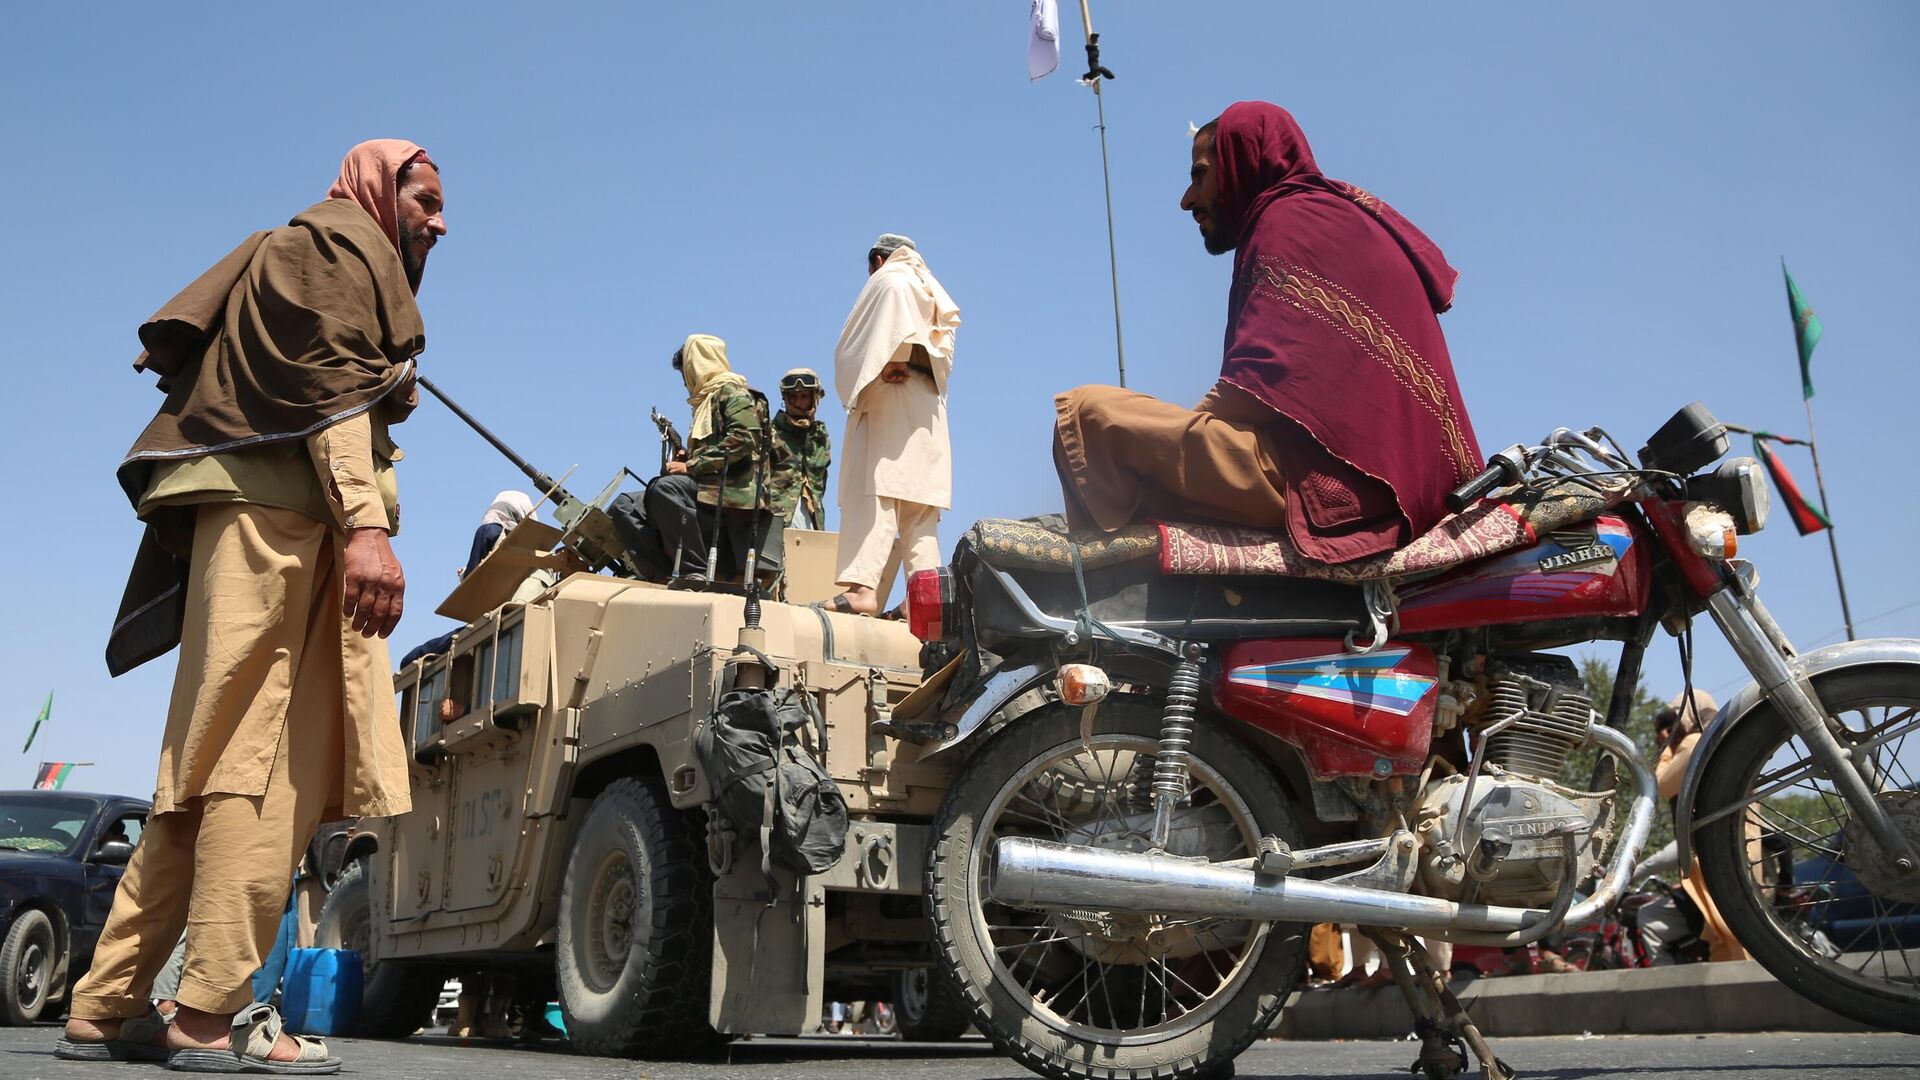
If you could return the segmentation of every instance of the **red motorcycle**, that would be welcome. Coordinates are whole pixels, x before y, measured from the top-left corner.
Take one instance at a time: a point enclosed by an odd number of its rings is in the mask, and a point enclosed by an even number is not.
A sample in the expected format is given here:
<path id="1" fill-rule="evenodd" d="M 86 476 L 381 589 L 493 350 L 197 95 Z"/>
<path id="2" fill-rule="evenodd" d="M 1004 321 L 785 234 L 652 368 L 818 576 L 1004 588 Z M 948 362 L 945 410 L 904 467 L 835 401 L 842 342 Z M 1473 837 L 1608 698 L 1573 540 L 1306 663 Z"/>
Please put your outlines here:
<path id="1" fill-rule="evenodd" d="M 1726 429 L 1696 403 L 1665 423 L 1633 460 L 1605 431 L 1556 431 L 1538 445 L 1507 448 L 1449 501 L 1457 514 L 1403 550 L 1356 565 L 1313 564 L 1277 535 L 1175 522 L 1084 538 L 1035 522 L 979 522 L 947 566 L 910 577 L 911 624 L 927 645 L 928 684 L 889 723 L 894 734 L 959 763 L 930 842 L 925 896 L 943 966 L 963 990 L 977 1027 L 1028 1068 L 1056 1078 L 1217 1076 L 1275 1017 L 1299 976 L 1312 923 L 1356 923 L 1379 944 L 1418 1021 L 1425 1075 L 1450 1078 L 1467 1067 L 1463 1042 L 1488 1078 L 1508 1075 L 1410 935 L 1514 949 L 1595 920 L 1622 896 L 1650 831 L 1657 787 L 1645 753 L 1620 731 L 1647 646 L 1663 628 L 1690 654 L 1692 619 L 1708 613 L 1756 679 L 1721 712 L 1696 748 L 1677 808 L 1683 861 L 1698 853 L 1717 905 L 1739 939 L 1781 980 L 1826 1007 L 1881 1027 L 1920 1032 L 1920 979 L 1889 935 L 1866 935 L 1825 956 L 1788 925 L 1748 853 L 1763 830 L 1844 866 L 1894 920 L 1920 903 L 1920 808 L 1906 736 L 1920 725 L 1920 640 L 1875 640 L 1798 653 L 1758 599 L 1754 569 L 1734 558 L 1738 538 L 1765 524 L 1767 481 L 1752 458 L 1726 460 Z M 1623 642 L 1612 716 L 1598 717 L 1571 660 L 1545 651 L 1603 639 Z M 1569 776 L 1568 755 L 1585 745 L 1602 751 L 1600 775 Z"/>

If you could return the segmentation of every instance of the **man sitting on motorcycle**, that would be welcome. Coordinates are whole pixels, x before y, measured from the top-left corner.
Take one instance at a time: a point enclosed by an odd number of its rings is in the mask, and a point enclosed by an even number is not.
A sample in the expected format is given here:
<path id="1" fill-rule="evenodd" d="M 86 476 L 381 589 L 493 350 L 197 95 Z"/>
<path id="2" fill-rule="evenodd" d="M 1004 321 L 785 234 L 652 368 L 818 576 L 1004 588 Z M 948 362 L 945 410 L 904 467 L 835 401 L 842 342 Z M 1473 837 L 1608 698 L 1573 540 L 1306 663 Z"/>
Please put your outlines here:
<path id="1" fill-rule="evenodd" d="M 1266 102 L 1240 102 L 1196 132 L 1191 181 L 1180 206 L 1193 214 L 1209 253 L 1236 252 L 1223 363 L 1216 386 L 1194 410 L 1116 387 L 1084 386 L 1057 397 L 1055 456 L 1072 528 L 1114 530 L 1140 519 L 1209 519 L 1286 532 L 1300 552 L 1325 562 L 1343 562 L 1395 549 L 1425 532 L 1445 516 L 1444 497 L 1484 466 L 1436 316 L 1450 306 L 1456 273 L 1429 239 L 1387 204 L 1365 191 L 1321 174 L 1302 131 L 1287 111 Z"/>

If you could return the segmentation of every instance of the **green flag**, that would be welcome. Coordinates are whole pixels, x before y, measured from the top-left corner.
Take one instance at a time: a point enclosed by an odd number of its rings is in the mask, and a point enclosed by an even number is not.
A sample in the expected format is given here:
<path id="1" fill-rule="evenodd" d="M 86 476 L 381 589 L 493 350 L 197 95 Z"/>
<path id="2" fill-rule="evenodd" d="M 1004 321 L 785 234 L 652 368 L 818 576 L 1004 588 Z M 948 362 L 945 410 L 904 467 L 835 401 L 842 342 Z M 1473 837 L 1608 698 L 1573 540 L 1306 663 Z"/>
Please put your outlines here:
<path id="1" fill-rule="evenodd" d="M 1803 398 L 1810 399 L 1815 395 L 1810 373 L 1810 361 L 1823 332 L 1822 324 L 1788 272 L 1782 259 L 1782 266 L 1797 343 L 1803 386 Z"/>
<path id="2" fill-rule="evenodd" d="M 44 704 L 30 731 L 28 739 L 23 749 L 23 754 L 29 750 L 40 727 L 49 717 L 53 694 L 51 690 Z"/>

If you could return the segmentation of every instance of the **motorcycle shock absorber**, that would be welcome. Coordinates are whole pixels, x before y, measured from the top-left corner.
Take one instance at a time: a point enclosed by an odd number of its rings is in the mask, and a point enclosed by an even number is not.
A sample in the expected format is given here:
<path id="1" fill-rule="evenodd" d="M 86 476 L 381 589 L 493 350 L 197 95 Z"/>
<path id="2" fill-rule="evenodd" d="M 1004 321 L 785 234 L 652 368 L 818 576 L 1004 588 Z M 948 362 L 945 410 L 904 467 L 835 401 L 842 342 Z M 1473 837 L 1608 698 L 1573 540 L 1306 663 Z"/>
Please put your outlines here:
<path id="1" fill-rule="evenodd" d="M 1154 815 L 1151 840 L 1154 850 L 1164 849 L 1169 841 L 1173 812 L 1189 795 L 1189 750 L 1201 686 L 1201 661 L 1205 648 L 1196 644 L 1186 643 L 1181 646 L 1181 657 L 1168 684 L 1158 750 L 1153 773 Z"/>

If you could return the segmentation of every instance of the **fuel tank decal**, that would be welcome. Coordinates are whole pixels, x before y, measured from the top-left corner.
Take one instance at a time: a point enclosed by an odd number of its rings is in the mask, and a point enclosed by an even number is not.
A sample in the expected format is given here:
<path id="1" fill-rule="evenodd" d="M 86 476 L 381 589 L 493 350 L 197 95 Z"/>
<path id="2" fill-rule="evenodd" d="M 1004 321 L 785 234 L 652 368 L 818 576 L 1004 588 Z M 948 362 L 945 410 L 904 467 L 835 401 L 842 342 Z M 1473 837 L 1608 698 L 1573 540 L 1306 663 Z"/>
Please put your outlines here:
<path id="1" fill-rule="evenodd" d="M 1437 681 L 1434 677 L 1395 670 L 1410 654 L 1410 648 L 1390 648 L 1367 654 L 1335 653 L 1231 668 L 1226 675 L 1229 682 L 1280 693 L 1326 700 L 1406 716 L 1416 708 Z"/>

